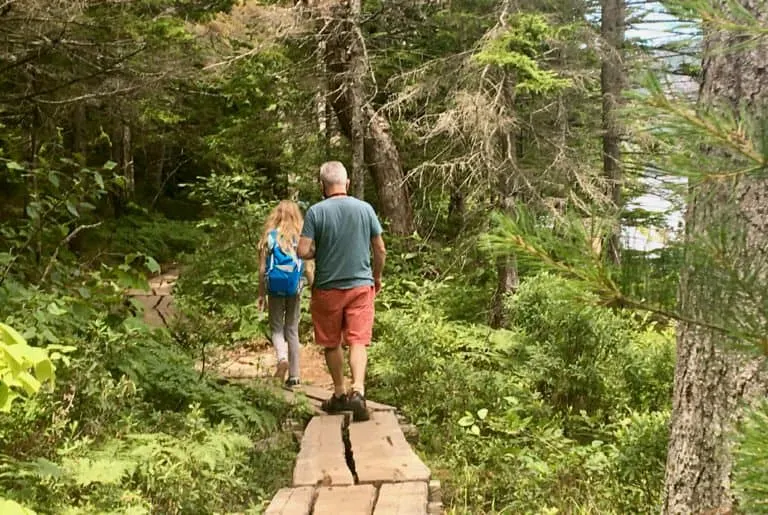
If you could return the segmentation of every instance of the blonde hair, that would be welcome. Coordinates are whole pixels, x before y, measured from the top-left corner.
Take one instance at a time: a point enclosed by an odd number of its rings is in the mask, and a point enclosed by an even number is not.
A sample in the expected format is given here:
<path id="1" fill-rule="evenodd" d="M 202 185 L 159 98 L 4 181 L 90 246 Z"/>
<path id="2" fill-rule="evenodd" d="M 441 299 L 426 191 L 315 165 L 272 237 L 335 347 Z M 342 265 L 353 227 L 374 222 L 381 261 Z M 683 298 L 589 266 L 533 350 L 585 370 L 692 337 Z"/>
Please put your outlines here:
<path id="1" fill-rule="evenodd" d="M 270 232 L 276 229 L 278 231 L 277 236 L 277 244 L 284 253 L 291 255 L 295 255 L 296 251 L 296 246 L 302 229 L 303 219 L 299 206 L 296 202 L 289 200 L 282 200 L 270 213 L 265 223 L 262 238 L 260 244 L 261 250 L 267 250 L 268 238 Z"/>

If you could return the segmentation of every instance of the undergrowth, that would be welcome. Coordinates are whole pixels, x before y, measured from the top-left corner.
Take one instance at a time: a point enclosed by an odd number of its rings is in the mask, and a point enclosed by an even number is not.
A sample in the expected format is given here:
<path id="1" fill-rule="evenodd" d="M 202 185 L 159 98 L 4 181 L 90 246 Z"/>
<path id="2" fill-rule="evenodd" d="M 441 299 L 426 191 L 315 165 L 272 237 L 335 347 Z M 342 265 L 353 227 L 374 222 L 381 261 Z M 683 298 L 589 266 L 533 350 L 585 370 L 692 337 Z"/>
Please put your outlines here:
<path id="1" fill-rule="evenodd" d="M 595 306 L 565 280 L 546 275 L 526 279 L 506 305 L 512 324 L 508 329 L 492 330 L 486 325 L 454 321 L 441 307 L 458 301 L 444 298 L 464 295 L 461 283 L 417 281 L 418 290 L 394 300 L 390 291 L 380 297 L 380 304 L 398 304 L 390 310 L 379 310 L 370 363 L 371 396 L 399 406 L 420 429 L 420 450 L 445 484 L 448 504 L 452 513 L 644 513 L 658 510 L 663 477 L 674 356 L 672 330 L 644 323 L 631 314 Z"/>
<path id="2" fill-rule="evenodd" d="M 145 327 L 139 307 L 125 298 L 125 288 L 147 288 L 144 274 L 158 271 L 157 261 L 182 260 L 194 276 L 205 261 L 194 257 L 204 242 L 205 228 L 191 222 L 173 222 L 154 216 L 128 216 L 98 228 L 112 234 L 95 245 L 62 252 L 46 284 L 35 284 L 36 264 L 21 253 L 0 283 L 0 321 L 17 330 L 20 338 L 49 355 L 55 368 L 55 384 L 42 386 L 36 395 L 18 396 L 0 419 L 0 504 L 3 513 L 110 513 L 180 513 L 259 513 L 277 489 L 288 484 L 297 448 L 291 435 L 281 430 L 289 419 L 303 419 L 309 414 L 302 408 L 289 405 L 280 397 L 260 385 L 224 385 L 195 367 L 195 359 L 178 333 Z M 223 312 L 205 314 L 210 323 L 222 327 Z M 196 291 L 187 295 L 188 302 L 206 303 Z"/>

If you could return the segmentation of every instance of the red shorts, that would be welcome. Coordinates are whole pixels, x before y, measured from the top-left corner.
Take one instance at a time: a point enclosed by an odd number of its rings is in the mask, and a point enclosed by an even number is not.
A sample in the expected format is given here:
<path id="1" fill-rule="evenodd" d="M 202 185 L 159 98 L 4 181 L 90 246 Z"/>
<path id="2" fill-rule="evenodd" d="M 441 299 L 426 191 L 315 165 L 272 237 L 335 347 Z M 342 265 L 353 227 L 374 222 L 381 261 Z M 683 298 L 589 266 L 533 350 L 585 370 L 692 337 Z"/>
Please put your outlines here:
<path id="1" fill-rule="evenodd" d="M 349 289 L 331 289 L 325 290 L 313 289 L 311 298 L 310 307 L 316 343 L 327 348 L 334 348 L 342 344 L 342 335 L 346 344 L 369 345 L 371 341 L 374 316 L 374 306 L 375 290 L 373 286 L 362 286 Z"/>

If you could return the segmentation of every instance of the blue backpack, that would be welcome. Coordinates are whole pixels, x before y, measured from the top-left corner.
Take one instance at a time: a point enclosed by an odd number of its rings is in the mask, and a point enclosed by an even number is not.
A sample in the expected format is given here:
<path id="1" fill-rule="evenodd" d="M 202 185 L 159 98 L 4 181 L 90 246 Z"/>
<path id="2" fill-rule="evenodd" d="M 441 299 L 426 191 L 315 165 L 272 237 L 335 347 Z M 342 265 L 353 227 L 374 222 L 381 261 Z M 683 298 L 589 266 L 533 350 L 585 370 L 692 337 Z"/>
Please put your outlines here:
<path id="1" fill-rule="evenodd" d="M 303 268 L 303 261 L 295 255 L 286 254 L 277 243 L 277 230 L 272 230 L 268 236 L 268 248 L 269 254 L 267 258 L 266 279 L 267 292 L 272 296 L 283 297 L 291 297 L 296 296 L 299 292 Z"/>

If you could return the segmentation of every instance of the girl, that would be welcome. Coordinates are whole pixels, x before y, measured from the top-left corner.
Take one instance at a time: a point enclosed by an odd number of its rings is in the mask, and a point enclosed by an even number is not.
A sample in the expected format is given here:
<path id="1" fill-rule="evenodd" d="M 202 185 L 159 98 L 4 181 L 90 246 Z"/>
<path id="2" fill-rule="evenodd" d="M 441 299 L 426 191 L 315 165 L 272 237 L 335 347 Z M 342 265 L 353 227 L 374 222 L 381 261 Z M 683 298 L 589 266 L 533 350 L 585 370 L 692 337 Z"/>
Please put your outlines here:
<path id="1" fill-rule="evenodd" d="M 277 245 L 284 255 L 295 256 L 303 220 L 299 206 L 293 201 L 283 200 L 272 211 L 265 222 L 263 234 L 259 247 L 260 257 L 259 306 L 263 311 L 268 304 L 268 318 L 271 331 L 271 339 L 277 355 L 277 369 L 274 376 L 285 382 L 286 387 L 292 387 L 300 384 L 299 349 L 299 340 L 298 329 L 300 318 L 301 293 L 305 277 L 307 283 L 311 285 L 313 277 L 311 262 L 305 262 L 303 269 L 303 277 L 295 296 L 280 296 L 268 294 L 266 286 L 267 262 Z M 289 378 L 285 380 L 285 373 L 289 371 Z"/>

